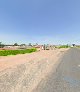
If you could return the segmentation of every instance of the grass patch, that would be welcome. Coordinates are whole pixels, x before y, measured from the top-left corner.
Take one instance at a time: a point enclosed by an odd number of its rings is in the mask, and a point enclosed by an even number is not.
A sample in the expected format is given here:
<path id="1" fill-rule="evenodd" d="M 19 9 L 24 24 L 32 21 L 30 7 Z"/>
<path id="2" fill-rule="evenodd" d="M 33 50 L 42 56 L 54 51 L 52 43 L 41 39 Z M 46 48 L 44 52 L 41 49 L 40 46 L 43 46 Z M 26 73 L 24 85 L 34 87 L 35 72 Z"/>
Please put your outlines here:
<path id="1" fill-rule="evenodd" d="M 21 50 L 2 50 L 4 51 L 0 50 L 0 56 L 4 56 L 13 55 L 21 54 L 30 53 L 37 51 L 34 47 L 33 49 L 29 49 Z"/>
<path id="2" fill-rule="evenodd" d="M 70 48 L 70 46 L 66 45 L 62 45 L 57 48 Z"/>

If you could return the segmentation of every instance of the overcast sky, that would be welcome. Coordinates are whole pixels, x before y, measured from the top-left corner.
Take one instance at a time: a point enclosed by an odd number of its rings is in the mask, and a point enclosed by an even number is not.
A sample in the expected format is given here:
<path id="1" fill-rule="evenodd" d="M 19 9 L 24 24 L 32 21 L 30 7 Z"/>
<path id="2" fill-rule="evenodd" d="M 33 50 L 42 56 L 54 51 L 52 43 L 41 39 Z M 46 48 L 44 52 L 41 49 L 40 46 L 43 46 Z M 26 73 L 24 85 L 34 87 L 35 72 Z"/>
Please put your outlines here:
<path id="1" fill-rule="evenodd" d="M 73 43 L 80 44 L 80 0 L 0 0 L 0 41 L 2 41 L 4 43 L 16 43 L 14 42 L 21 43 L 30 43 L 28 42 L 35 43 L 43 43 L 60 44 L 69 44 Z"/>

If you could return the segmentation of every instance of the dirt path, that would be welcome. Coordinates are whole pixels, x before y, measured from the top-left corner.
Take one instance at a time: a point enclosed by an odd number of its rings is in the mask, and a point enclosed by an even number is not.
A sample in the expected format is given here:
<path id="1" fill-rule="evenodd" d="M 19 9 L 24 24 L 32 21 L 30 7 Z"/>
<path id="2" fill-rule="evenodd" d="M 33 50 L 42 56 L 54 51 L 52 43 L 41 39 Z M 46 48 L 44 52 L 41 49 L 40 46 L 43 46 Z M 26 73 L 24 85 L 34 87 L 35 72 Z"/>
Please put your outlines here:
<path id="1" fill-rule="evenodd" d="M 1 57 L 0 58 L 0 72 L 1 70 L 0 75 L 0 92 L 32 92 L 32 91 L 38 84 L 42 79 L 46 77 L 53 67 L 55 68 L 55 66 L 59 63 L 58 60 L 63 54 L 66 50 L 67 49 L 58 49 L 60 50 L 56 49 L 58 50 L 46 51 L 42 51 L 30 54 L 21 55 L 13 56 L 3 57 L 5 58 Z"/>

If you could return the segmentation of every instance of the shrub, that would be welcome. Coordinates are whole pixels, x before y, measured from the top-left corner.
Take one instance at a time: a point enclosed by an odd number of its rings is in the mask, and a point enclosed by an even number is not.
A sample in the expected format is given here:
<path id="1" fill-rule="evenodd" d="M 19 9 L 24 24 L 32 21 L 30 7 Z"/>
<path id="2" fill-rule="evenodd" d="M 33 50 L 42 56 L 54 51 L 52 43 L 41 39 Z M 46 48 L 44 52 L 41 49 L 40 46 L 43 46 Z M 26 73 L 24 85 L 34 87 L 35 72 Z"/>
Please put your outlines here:
<path id="1" fill-rule="evenodd" d="M 71 46 L 66 45 L 63 45 L 59 46 L 59 48 L 69 48 Z"/>
<path id="2" fill-rule="evenodd" d="M 0 56 L 4 56 L 13 55 L 22 54 L 35 52 L 36 50 L 34 47 L 33 49 L 29 49 L 21 50 L 8 50 L 0 51 Z"/>

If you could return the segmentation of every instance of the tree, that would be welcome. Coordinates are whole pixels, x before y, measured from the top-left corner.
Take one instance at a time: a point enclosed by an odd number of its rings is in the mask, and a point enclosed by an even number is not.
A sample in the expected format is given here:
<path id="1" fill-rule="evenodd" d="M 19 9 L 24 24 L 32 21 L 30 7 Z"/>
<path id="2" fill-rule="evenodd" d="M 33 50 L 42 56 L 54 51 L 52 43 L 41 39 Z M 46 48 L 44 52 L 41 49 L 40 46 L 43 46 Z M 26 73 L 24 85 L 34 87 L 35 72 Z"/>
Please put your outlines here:
<path id="1" fill-rule="evenodd" d="M 2 43 L 1 41 L 0 44 Z"/>
<path id="2" fill-rule="evenodd" d="M 29 46 L 32 46 L 31 42 L 30 44 L 29 42 Z"/>
<path id="3" fill-rule="evenodd" d="M 1 47 L 1 43 L 3 42 L 0 42 L 0 49 Z"/>
<path id="4" fill-rule="evenodd" d="M 14 46 L 18 46 L 18 44 L 16 43 L 14 43 Z"/>
<path id="5" fill-rule="evenodd" d="M 0 44 L 0 48 L 2 48 L 6 45 L 2 44 L 2 43 L 1 41 Z"/>
<path id="6" fill-rule="evenodd" d="M 72 46 L 75 46 L 75 44 L 72 44 Z"/>
<path id="7" fill-rule="evenodd" d="M 22 44 L 19 46 L 26 46 L 26 44 Z"/>
<path id="8" fill-rule="evenodd" d="M 44 50 L 46 50 L 46 45 L 44 43 Z"/>
<path id="9" fill-rule="evenodd" d="M 38 43 L 35 44 L 38 45 Z"/>

